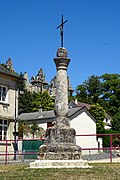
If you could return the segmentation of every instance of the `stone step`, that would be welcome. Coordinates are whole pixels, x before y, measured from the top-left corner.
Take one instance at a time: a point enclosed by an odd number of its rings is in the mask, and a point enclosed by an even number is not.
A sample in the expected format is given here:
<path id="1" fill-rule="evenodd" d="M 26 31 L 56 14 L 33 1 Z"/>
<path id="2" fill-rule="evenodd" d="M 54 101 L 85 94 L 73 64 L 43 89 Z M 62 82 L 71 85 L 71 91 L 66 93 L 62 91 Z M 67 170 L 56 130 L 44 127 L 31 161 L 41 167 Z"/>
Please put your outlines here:
<path id="1" fill-rule="evenodd" d="M 79 160 L 37 160 L 31 163 L 30 164 L 30 168 L 91 168 L 93 167 L 88 165 L 87 161 L 81 159 Z"/>

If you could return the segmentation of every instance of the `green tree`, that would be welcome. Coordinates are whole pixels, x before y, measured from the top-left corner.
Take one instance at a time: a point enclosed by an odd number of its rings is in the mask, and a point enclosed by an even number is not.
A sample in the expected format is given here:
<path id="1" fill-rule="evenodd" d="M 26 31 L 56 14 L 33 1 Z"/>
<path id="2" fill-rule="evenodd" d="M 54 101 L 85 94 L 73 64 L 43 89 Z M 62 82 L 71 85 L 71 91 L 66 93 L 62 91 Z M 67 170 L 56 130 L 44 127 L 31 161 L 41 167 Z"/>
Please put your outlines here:
<path id="1" fill-rule="evenodd" d="M 79 101 L 92 104 L 99 103 L 109 115 L 114 116 L 118 111 L 119 106 L 120 108 L 120 74 L 107 74 L 107 73 L 98 77 L 98 76 L 93 75 L 86 80 L 83 84 L 77 86 L 77 93 L 76 97 L 78 100 Z"/>
<path id="2" fill-rule="evenodd" d="M 30 126 L 29 126 L 24 122 L 19 122 L 18 126 L 19 138 L 23 138 L 23 134 L 28 135 L 28 134 L 30 131 Z"/>
<path id="3" fill-rule="evenodd" d="M 76 88 L 77 93 L 77 97 L 78 101 L 92 104 L 97 103 L 101 94 L 101 85 L 100 80 L 98 76 L 92 75 L 92 76 L 88 78 L 89 79 L 84 82 L 83 83 L 82 85 L 78 85 L 77 90 Z"/>
<path id="4" fill-rule="evenodd" d="M 94 118 L 96 119 L 97 123 L 96 122 L 97 130 L 97 131 L 104 130 L 104 125 L 105 125 L 103 121 L 105 118 L 105 112 L 103 108 L 97 103 L 97 104 L 92 105 L 89 110 L 89 111 Z"/>
<path id="5" fill-rule="evenodd" d="M 118 111 L 119 106 L 120 108 L 120 75 L 118 74 L 105 74 L 100 77 L 101 79 L 102 91 L 101 98 L 103 99 L 102 104 L 106 111 L 112 116 L 114 116 Z"/>
<path id="6" fill-rule="evenodd" d="M 74 100 L 75 100 L 75 96 L 68 96 L 68 103 L 69 103 Z"/>
<path id="7" fill-rule="evenodd" d="M 33 98 L 33 94 L 25 89 L 24 92 L 24 94 L 20 95 L 19 96 L 19 102 L 18 100 L 19 106 L 19 114 L 25 112 L 23 113 L 27 112 L 25 113 L 31 112 L 33 107 L 32 106 Z"/>
<path id="8" fill-rule="evenodd" d="M 45 134 L 45 130 L 41 127 L 38 126 L 38 124 L 34 123 L 33 122 L 31 126 L 26 124 L 25 122 L 19 122 L 18 126 L 19 138 L 23 138 L 23 135 L 29 136 L 27 135 L 32 134 L 33 139 L 36 134 L 36 137 L 41 138 L 43 138 Z"/>
<path id="9" fill-rule="evenodd" d="M 35 133 L 40 130 L 39 129 L 39 128 L 38 124 L 34 123 L 32 123 L 32 125 L 30 127 L 30 132 L 32 135 L 34 140 Z"/>
<path id="10" fill-rule="evenodd" d="M 112 125 L 112 129 L 115 130 L 120 131 L 120 107 L 118 111 L 112 118 L 111 125 Z"/>
<path id="11" fill-rule="evenodd" d="M 18 86 L 19 90 L 19 94 L 18 105 L 19 114 L 24 112 L 28 113 L 26 112 L 31 112 L 32 108 L 31 102 L 33 101 L 33 96 L 31 92 L 27 91 L 26 87 L 25 86 L 25 80 L 24 80 L 22 72 L 21 72 L 19 76 L 20 76 L 21 80 L 21 82 L 20 80 Z"/>
<path id="12" fill-rule="evenodd" d="M 33 112 L 38 111 L 40 107 L 45 111 L 52 110 L 54 107 L 54 101 L 50 96 L 48 92 L 49 91 L 43 91 L 45 92 L 33 93 L 33 100 L 31 104 L 32 106 L 32 110 L 31 111 Z"/>

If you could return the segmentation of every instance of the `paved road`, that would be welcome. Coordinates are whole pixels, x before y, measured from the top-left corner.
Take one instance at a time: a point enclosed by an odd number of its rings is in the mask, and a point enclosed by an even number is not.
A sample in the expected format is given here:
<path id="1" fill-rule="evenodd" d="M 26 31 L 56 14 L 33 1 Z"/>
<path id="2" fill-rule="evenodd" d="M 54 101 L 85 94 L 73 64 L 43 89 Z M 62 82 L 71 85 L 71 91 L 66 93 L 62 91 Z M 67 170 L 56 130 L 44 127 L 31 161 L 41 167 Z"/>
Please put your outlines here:
<path id="1" fill-rule="evenodd" d="M 87 162 L 91 163 L 110 163 L 110 159 L 99 159 L 95 160 L 91 160 Z M 118 158 L 112 158 L 112 162 L 117 163 L 119 162 L 120 164 L 120 157 Z"/>

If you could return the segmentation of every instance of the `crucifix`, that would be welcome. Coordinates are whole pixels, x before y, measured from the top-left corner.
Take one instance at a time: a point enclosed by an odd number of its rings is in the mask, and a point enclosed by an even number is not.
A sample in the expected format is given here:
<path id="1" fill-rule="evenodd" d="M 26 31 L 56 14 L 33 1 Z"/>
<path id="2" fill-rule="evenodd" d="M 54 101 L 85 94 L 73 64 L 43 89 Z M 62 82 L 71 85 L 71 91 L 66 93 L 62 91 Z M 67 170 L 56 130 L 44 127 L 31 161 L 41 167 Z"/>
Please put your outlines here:
<path id="1" fill-rule="evenodd" d="M 60 32 L 61 42 L 61 47 L 63 47 L 63 31 L 64 25 L 67 21 L 68 20 L 64 21 L 63 20 L 63 16 L 62 14 L 62 19 L 61 23 L 57 28 L 57 29 L 60 28 Z"/>

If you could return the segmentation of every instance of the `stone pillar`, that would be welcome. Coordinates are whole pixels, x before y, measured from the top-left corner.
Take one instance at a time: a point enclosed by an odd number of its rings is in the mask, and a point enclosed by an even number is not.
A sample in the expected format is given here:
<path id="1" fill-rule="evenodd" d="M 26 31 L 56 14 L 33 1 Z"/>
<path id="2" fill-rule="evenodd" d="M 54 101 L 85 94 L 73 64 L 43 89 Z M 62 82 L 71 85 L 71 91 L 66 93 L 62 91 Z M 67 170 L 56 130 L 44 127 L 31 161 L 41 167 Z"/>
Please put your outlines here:
<path id="1" fill-rule="evenodd" d="M 44 145 L 40 146 L 40 159 L 60 160 L 65 159 L 63 160 L 76 159 L 80 159 L 81 152 L 81 148 L 80 147 L 76 145 L 76 141 L 75 137 L 76 133 L 74 129 L 70 127 L 70 121 L 67 117 L 68 113 L 68 97 L 67 78 L 67 68 L 69 64 L 70 60 L 67 56 L 67 51 L 66 49 L 62 47 L 57 50 L 57 56 L 54 60 L 56 67 L 57 71 L 56 82 L 56 89 L 55 106 L 54 110 L 56 117 L 56 119 L 53 127 L 47 129 L 46 134 Z"/>
<path id="2" fill-rule="evenodd" d="M 65 48 L 59 48 L 57 51 L 57 58 L 54 59 L 54 61 L 56 65 L 57 74 L 56 79 L 56 89 L 55 106 L 55 113 L 57 117 L 66 117 L 68 113 L 68 95 L 67 78 L 67 68 L 69 64 L 70 60 L 67 56 L 67 52 Z"/>

